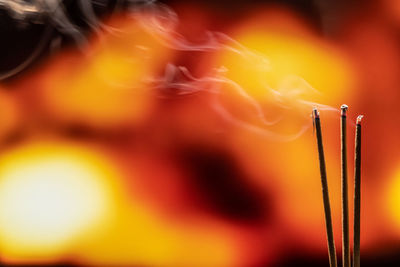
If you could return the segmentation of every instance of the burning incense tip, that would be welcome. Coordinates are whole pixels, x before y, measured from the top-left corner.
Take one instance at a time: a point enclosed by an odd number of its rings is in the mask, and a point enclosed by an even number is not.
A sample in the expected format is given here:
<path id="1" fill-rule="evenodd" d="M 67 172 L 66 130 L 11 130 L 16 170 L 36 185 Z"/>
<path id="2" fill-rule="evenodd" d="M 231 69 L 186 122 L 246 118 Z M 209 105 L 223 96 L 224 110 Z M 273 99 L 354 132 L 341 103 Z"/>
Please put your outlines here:
<path id="1" fill-rule="evenodd" d="M 357 124 L 361 124 L 362 118 L 365 116 L 363 115 L 359 115 L 357 118 L 356 122 Z"/>
<path id="2" fill-rule="evenodd" d="M 316 107 L 314 107 L 312 113 L 314 118 L 319 118 L 319 113 Z"/>
<path id="3" fill-rule="evenodd" d="M 347 112 L 348 106 L 344 104 L 341 107 L 340 129 L 341 129 L 340 135 L 341 143 L 341 189 L 342 193 L 341 197 L 342 211 L 342 267 L 350 267 L 350 253 L 349 230 L 349 220 L 348 197 L 348 192 L 347 169 L 347 144 L 346 131 L 347 127 L 346 124 L 347 116 Z"/>
<path id="4" fill-rule="evenodd" d="M 346 104 L 342 104 L 344 105 L 341 105 L 341 116 L 346 116 L 347 114 L 348 106 Z"/>
<path id="5" fill-rule="evenodd" d="M 361 202 L 361 127 L 361 121 L 364 116 L 360 115 L 357 118 L 357 124 L 355 138 L 355 153 L 354 176 L 354 235 L 353 248 L 354 246 L 353 253 L 353 267 L 360 267 L 360 224 Z"/>

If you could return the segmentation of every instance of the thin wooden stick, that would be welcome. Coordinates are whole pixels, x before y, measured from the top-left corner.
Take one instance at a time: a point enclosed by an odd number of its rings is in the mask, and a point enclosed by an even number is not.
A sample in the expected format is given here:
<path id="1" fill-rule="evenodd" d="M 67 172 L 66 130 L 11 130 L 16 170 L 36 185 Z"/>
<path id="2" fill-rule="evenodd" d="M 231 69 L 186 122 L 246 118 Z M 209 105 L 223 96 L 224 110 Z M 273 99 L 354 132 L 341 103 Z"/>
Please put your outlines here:
<path id="1" fill-rule="evenodd" d="M 342 267 L 350 267 L 350 253 L 349 230 L 349 222 L 348 199 L 348 186 L 347 163 L 347 149 L 346 126 L 346 122 L 348 105 L 342 105 L 341 108 L 341 124 L 340 122 L 341 128 L 341 188 L 342 194 L 341 198 L 342 210 Z"/>
<path id="2" fill-rule="evenodd" d="M 323 199 L 325 218 L 326 228 L 328 247 L 330 267 L 337 267 L 336 251 L 335 246 L 333 233 L 331 213 L 328 186 L 327 179 L 325 162 L 323 146 L 321 126 L 319 114 L 318 110 L 315 107 L 313 110 L 313 115 L 316 133 L 317 139 L 318 150 L 321 179 Z"/>
<path id="3" fill-rule="evenodd" d="M 361 201 L 361 121 L 364 116 L 361 115 L 357 117 L 355 140 L 355 154 L 354 187 L 354 237 L 353 260 L 353 267 L 360 267 L 360 223 Z"/>

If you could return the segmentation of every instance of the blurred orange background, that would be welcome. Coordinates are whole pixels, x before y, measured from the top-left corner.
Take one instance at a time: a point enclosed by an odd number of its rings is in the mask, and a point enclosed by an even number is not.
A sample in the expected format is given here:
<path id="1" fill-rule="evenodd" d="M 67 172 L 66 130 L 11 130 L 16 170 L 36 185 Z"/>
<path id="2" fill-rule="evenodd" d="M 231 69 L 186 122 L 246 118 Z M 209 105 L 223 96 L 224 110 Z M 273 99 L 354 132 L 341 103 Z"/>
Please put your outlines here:
<path id="1" fill-rule="evenodd" d="M 316 143 L 310 115 L 313 106 L 320 107 L 337 250 L 341 250 L 339 106 L 345 102 L 349 107 L 348 120 L 349 196 L 352 201 L 354 135 L 355 117 L 363 113 L 361 253 L 365 266 L 399 266 L 400 238 L 400 128 L 399 53 L 400 7 L 396 1 L 366 1 L 355 8 L 349 3 L 327 32 L 324 24 L 318 26 L 304 13 L 283 4 L 240 4 L 245 8 L 238 16 L 201 1 L 179 1 L 171 3 L 180 20 L 174 29 L 161 27 L 150 12 L 134 16 L 127 12 L 116 12 L 101 21 L 111 30 L 89 33 L 86 46 L 68 45 L 45 57 L 16 77 L 0 82 L 0 257 L 3 264 L 54 265 L 66 263 L 76 266 L 192 266 L 206 267 L 263 266 L 328 266 L 326 242 Z M 219 30 L 231 39 L 218 35 L 206 35 L 209 29 Z"/>

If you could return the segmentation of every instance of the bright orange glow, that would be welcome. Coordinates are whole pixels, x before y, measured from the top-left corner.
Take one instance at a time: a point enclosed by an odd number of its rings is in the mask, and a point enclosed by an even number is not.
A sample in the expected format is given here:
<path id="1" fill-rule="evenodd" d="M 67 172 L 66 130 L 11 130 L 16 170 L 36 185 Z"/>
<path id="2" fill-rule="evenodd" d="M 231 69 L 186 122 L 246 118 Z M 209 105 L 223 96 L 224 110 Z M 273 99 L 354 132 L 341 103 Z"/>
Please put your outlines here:
<path id="1" fill-rule="evenodd" d="M 121 187 L 122 181 L 109 162 L 87 149 L 72 144 L 53 142 L 37 142 L 7 151 L 0 159 L 0 245 L 3 261 L 15 263 L 28 262 L 42 263 L 57 262 L 69 254 L 77 256 L 71 259 L 82 264 L 105 264 L 123 266 L 141 265 L 174 266 L 241 266 L 241 259 L 237 255 L 241 248 L 240 232 L 227 224 L 203 216 L 187 221 L 166 219 L 158 214 L 135 195 L 128 195 L 126 190 Z M 132 172 L 129 178 L 138 179 Z"/>
<path id="2" fill-rule="evenodd" d="M 237 82 L 251 95 L 268 106 L 276 106 L 276 94 L 280 94 L 291 108 L 295 107 L 295 101 L 300 99 L 327 104 L 334 103 L 345 96 L 349 98 L 349 92 L 354 84 L 352 69 L 347 58 L 335 48 L 313 34 L 305 24 L 291 12 L 278 9 L 271 9 L 252 16 L 250 20 L 240 25 L 233 33 L 234 38 L 251 51 L 258 53 L 259 57 L 253 58 L 245 54 L 239 55 L 229 52 L 222 56 L 222 63 L 228 70 L 227 76 Z"/>
<path id="3" fill-rule="evenodd" d="M 97 226 L 101 225 L 110 208 L 110 196 L 104 180 L 110 173 L 101 161 L 86 152 L 60 144 L 42 144 L 38 143 L 10 151 L 0 158 L 0 233 L 2 257 L 11 259 L 17 257 L 37 257 L 52 258 L 63 252 L 71 241 L 75 240 Z"/>
<path id="4" fill-rule="evenodd" d="M 77 249 L 83 251 L 79 261 L 96 265 L 107 265 L 130 266 L 134 265 L 155 266 L 235 266 L 240 266 L 240 246 L 235 238 L 236 232 L 228 229 L 227 225 L 221 225 L 206 222 L 199 218 L 196 222 L 180 221 L 180 223 L 167 221 L 137 204 L 133 204 L 130 208 L 120 204 L 118 215 L 105 231 L 100 233 L 94 238 L 80 245 Z M 137 198 L 134 203 L 139 203 Z"/>
<path id="5" fill-rule="evenodd" d="M 259 13 L 233 30 L 234 38 L 251 51 L 257 53 L 258 57 L 228 52 L 221 56 L 221 64 L 227 68 L 227 76 L 238 84 L 260 104 L 267 118 L 272 121 L 283 118 L 272 125 L 263 125 L 243 97 L 236 91 L 225 86 L 220 99 L 235 117 L 278 135 L 289 135 L 297 132 L 305 126 L 310 130 L 292 142 L 277 142 L 261 136 L 256 137 L 251 133 L 239 127 L 230 136 L 235 136 L 230 143 L 243 166 L 253 174 L 253 181 L 267 189 L 272 188 L 277 201 L 277 217 L 281 225 L 289 234 L 291 239 L 302 244 L 305 250 L 316 251 L 325 249 L 325 233 L 320 179 L 316 156 L 315 137 L 311 133 L 310 105 L 304 104 L 303 100 L 338 107 L 338 103 L 352 99 L 352 91 L 356 83 L 355 72 L 349 58 L 336 47 L 320 38 L 299 18 L 291 12 L 278 9 L 272 9 Z M 329 187 L 332 205 L 333 221 L 335 228 L 335 237 L 340 241 L 340 204 L 340 186 L 337 179 L 340 175 L 340 162 L 336 148 L 340 148 L 339 143 L 331 142 L 324 145 L 328 167 Z M 339 132 L 337 118 L 334 112 L 323 112 L 324 138 L 330 140 L 337 137 Z M 303 162 L 312 162 L 307 166 Z"/>
<path id="6" fill-rule="evenodd" d="M 400 204 L 400 170 L 397 170 L 397 171 L 388 185 L 387 189 L 386 198 L 386 202 L 384 206 L 388 207 L 388 212 L 389 216 L 393 223 L 394 227 L 398 232 L 400 235 L 400 208 L 399 210 Z"/>
<path id="7" fill-rule="evenodd" d="M 21 118 L 21 111 L 19 105 L 18 107 L 17 99 L 13 97 L 11 93 L 6 91 L 1 85 L 0 87 L 0 114 L 2 114 L 2 121 L 0 124 L 0 138 L 4 138 L 14 130 L 16 129 Z"/>
<path id="8" fill-rule="evenodd" d="M 45 107 L 56 119 L 71 123 L 78 123 L 103 128 L 129 125 L 137 123 L 143 120 L 151 109 L 154 101 L 153 91 L 146 83 L 146 79 L 156 76 L 170 57 L 170 52 L 140 26 L 136 20 L 120 17 L 117 21 L 110 21 L 110 26 L 114 27 L 116 32 L 112 32 L 91 41 L 87 55 L 81 51 L 70 51 L 49 64 L 45 71 L 39 86 L 42 91 Z"/>

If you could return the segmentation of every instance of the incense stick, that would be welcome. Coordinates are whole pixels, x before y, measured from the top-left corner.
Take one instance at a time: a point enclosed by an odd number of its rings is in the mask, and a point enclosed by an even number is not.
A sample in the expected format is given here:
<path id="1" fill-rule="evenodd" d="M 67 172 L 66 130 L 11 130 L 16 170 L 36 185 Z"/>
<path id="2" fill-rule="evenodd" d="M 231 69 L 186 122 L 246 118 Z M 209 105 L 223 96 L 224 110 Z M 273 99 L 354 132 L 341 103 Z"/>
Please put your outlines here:
<path id="1" fill-rule="evenodd" d="M 348 199 L 348 190 L 347 167 L 347 149 L 346 126 L 346 122 L 348 105 L 341 105 L 341 118 L 340 122 L 341 132 L 341 188 L 342 194 L 341 198 L 342 210 L 342 263 L 343 267 L 350 267 L 350 255 L 349 232 L 349 222 Z"/>
<path id="2" fill-rule="evenodd" d="M 330 267 L 337 267 L 336 251 L 335 246 L 333 234 L 331 213 L 328 186 L 327 179 L 325 162 L 323 146 L 321 126 L 319 114 L 318 110 L 315 107 L 313 110 L 313 116 L 314 120 L 317 139 L 318 152 L 319 156 L 320 171 L 322 188 L 323 200 L 326 228 L 328 247 Z"/>
<path id="3" fill-rule="evenodd" d="M 360 267 L 360 220 L 361 198 L 361 121 L 363 117 L 362 115 L 357 117 L 355 140 L 355 155 L 354 188 L 354 234 L 353 263 L 353 267 Z"/>

